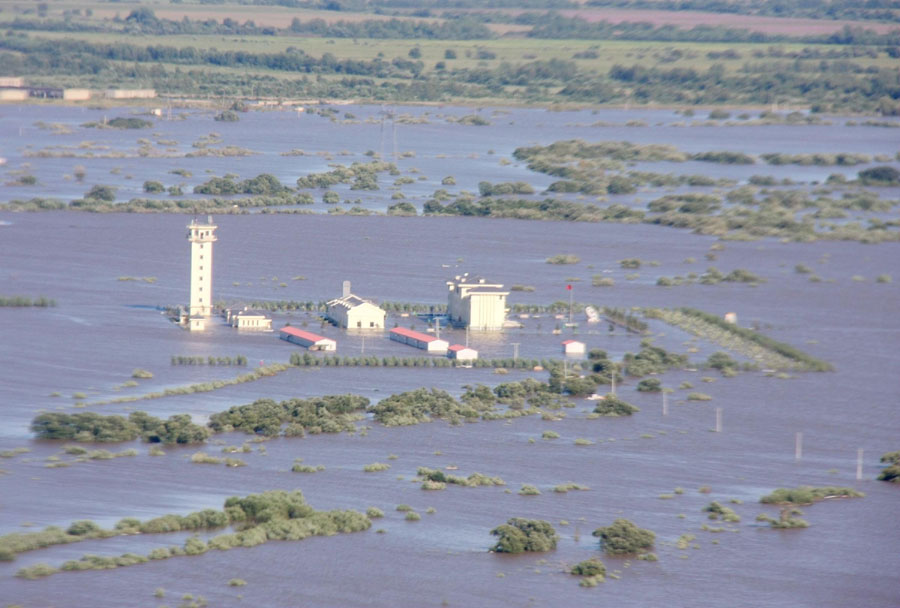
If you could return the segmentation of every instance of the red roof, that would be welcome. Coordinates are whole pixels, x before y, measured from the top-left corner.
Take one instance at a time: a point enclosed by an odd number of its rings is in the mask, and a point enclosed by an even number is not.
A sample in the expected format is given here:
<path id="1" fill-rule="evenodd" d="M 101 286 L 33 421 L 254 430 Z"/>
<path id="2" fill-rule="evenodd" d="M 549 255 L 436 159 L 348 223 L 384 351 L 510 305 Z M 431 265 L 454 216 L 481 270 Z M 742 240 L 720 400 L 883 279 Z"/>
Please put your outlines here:
<path id="1" fill-rule="evenodd" d="M 289 335 L 292 335 L 299 338 L 310 341 L 314 343 L 324 340 L 329 340 L 328 338 L 290 326 L 285 326 L 280 331 Z"/>
<path id="2" fill-rule="evenodd" d="M 462 350 L 466 350 L 470 348 L 459 344 L 455 344 L 451 346 L 450 345 L 449 350 L 452 351 L 457 352 Z"/>
<path id="3" fill-rule="evenodd" d="M 432 342 L 439 339 L 433 336 L 402 327 L 392 328 L 391 333 L 392 333 L 424 342 Z"/>
<path id="4" fill-rule="evenodd" d="M 572 339 L 570 339 L 562 342 L 561 344 L 565 345 L 572 344 L 584 344 L 580 342 Z"/>

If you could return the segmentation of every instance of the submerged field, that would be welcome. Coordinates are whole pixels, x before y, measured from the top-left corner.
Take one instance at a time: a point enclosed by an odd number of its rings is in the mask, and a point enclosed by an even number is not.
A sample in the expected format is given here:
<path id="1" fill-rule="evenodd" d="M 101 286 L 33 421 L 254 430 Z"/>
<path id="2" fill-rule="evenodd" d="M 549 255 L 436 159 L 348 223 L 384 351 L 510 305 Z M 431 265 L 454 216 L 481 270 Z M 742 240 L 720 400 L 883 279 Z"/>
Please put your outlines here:
<path id="1" fill-rule="evenodd" d="M 782 606 L 893 605 L 900 599 L 884 573 L 896 570 L 895 485 L 877 481 L 880 454 L 897 449 L 897 309 L 900 248 L 895 240 L 897 187 L 854 183 L 861 170 L 897 166 L 895 129 L 829 115 L 820 124 L 777 118 L 685 116 L 667 110 L 554 112 L 516 109 L 429 108 L 309 105 L 303 115 L 291 110 L 241 112 L 238 122 L 213 121 L 214 112 L 173 108 L 171 119 L 123 110 L 14 106 L 0 107 L 2 175 L 0 222 L 0 325 L 0 400 L 5 404 L 0 439 L 0 550 L 16 545 L 7 535 L 35 533 L 56 525 L 55 545 L 18 551 L 0 563 L 0 597 L 19 605 L 315 605 L 515 605 L 613 602 L 627 607 L 670 602 Z M 510 318 L 522 326 L 490 334 L 442 328 L 442 338 L 474 346 L 484 358 L 542 360 L 546 369 L 453 368 L 399 361 L 427 355 L 375 333 L 347 332 L 322 323 L 315 305 L 339 294 L 341 281 L 391 309 L 390 324 L 426 330 L 428 320 L 406 312 L 446 304 L 446 280 L 467 271 L 513 287 Z M 843 241 L 721 235 L 645 222 L 510 219 L 466 212 L 493 201 L 545 200 L 647 211 L 652 201 L 687 195 L 720 197 L 727 212 L 753 207 L 726 194 L 747 187 L 818 200 L 815 231 L 834 221 L 857 225 Z M 304 353 L 270 333 L 244 333 L 214 322 L 207 333 L 191 333 L 174 326 L 160 308 L 186 302 L 189 248 L 183 233 L 193 206 L 204 215 L 217 198 L 214 299 L 233 305 L 270 302 L 275 326 L 298 325 L 337 339 L 340 365 L 286 365 Z M 488 406 L 482 385 L 552 380 L 565 338 L 580 340 L 625 365 L 616 395 L 640 409 L 631 416 L 597 416 L 597 403 L 572 392 L 517 412 L 515 401 Z M 206 443 L 173 444 L 36 439 L 29 426 L 38 414 L 130 415 L 139 410 L 189 429 L 211 425 Z M 257 433 L 220 413 L 267 398 L 277 403 L 348 394 L 367 399 L 371 409 L 333 410 L 339 425 L 304 431 L 261 425 Z M 737 316 L 739 325 L 833 367 L 833 371 L 800 371 L 779 357 L 756 359 L 758 345 L 667 310 L 683 307 Z M 517 555 L 490 553 L 492 530 L 514 517 L 548 521 L 560 537 L 554 551 Z M 434 389 L 489 415 L 415 418 L 383 416 L 385 398 L 421 388 Z M 851 487 L 866 496 L 800 506 L 809 528 L 786 529 L 779 507 L 758 502 L 776 488 Z M 591 532 L 622 517 L 656 533 L 653 561 L 605 555 Z M 583 172 L 564 177 L 590 191 L 616 175 L 639 182 L 634 192 L 547 192 L 568 157 L 539 146 L 582 138 Z M 249 195 L 193 193 L 194 188 L 246 183 L 262 173 L 291 188 L 278 205 L 231 207 Z M 623 310 L 646 325 L 587 324 L 582 305 Z M 568 571 L 590 557 L 604 560 L 607 581 L 590 589 Z M 261 498 L 224 502 L 276 490 L 302 490 L 265 517 L 251 514 Z M 153 125 L 131 131 L 81 126 L 106 118 L 149 118 Z M 677 364 L 648 368 L 633 356 L 651 346 L 664 349 Z M 753 164 L 710 162 L 688 156 L 726 150 L 752 157 Z M 377 158 L 396 167 L 347 177 L 340 169 Z M 567 358 L 563 373 L 588 376 L 598 359 Z M 156 212 L 148 201 L 185 201 L 180 214 Z M 83 204 L 86 191 L 106 185 L 113 200 Z M 230 146 L 251 151 L 247 156 L 186 155 Z M 411 204 L 415 217 L 385 216 L 399 201 Z M 735 365 L 711 367 L 716 351 L 726 352 Z M 568 284 L 573 286 L 575 326 L 568 326 Z M 347 181 L 315 187 L 332 170 Z M 712 204 L 708 198 L 681 198 L 678 205 Z M 679 175 L 702 175 L 714 182 L 678 181 Z M 475 113 L 489 125 L 459 123 Z M 289 309 L 288 303 L 309 303 L 311 312 Z M 35 211 L 54 198 L 60 210 Z M 164 191 L 148 192 L 144 182 L 159 182 Z"/>

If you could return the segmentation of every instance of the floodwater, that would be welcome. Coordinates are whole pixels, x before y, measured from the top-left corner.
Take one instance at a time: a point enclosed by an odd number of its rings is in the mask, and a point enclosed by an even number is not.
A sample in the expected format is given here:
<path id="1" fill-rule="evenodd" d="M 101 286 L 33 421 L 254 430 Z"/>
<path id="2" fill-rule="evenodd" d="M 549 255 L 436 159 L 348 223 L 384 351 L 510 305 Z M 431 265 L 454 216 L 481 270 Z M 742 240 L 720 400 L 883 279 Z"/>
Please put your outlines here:
<path id="1" fill-rule="evenodd" d="M 368 433 L 283 438 L 256 445 L 241 469 L 190 463 L 197 446 L 167 448 L 165 457 L 151 457 L 142 443 L 91 446 L 119 451 L 136 447 L 139 456 L 46 468 L 61 445 L 32 440 L 28 422 L 41 411 L 124 413 L 138 408 L 160 417 L 185 412 L 197 419 L 261 397 L 284 398 L 352 392 L 373 400 L 426 385 L 460 394 L 466 384 L 489 384 L 545 374 L 477 369 L 367 368 L 291 369 L 274 377 L 203 393 L 80 408 L 78 401 L 92 402 L 236 376 L 243 368 L 169 365 L 171 355 L 247 356 L 251 365 L 286 361 L 296 349 L 270 333 L 245 333 L 218 325 L 203 333 L 181 331 L 155 308 L 186 300 L 188 275 L 187 215 L 0 213 L 0 293 L 56 298 L 56 308 L 0 308 L 0 450 L 28 447 L 29 452 L 0 461 L 0 534 L 89 519 L 109 527 L 119 520 L 220 507 L 227 496 L 299 487 L 315 509 L 383 509 L 387 515 L 366 532 L 182 557 L 108 571 L 65 572 L 32 582 L 14 577 L 19 568 L 44 561 L 56 566 L 85 554 L 116 555 L 184 542 L 185 534 L 118 537 L 32 551 L 0 565 L 0 601 L 28 606 L 175 606 L 184 594 L 202 595 L 213 606 L 512 606 L 605 604 L 623 606 L 900 606 L 897 504 L 899 487 L 876 481 L 881 453 L 900 449 L 900 315 L 900 244 L 728 242 L 711 263 L 703 259 L 716 239 L 664 227 L 453 218 L 409 218 L 258 214 L 216 217 L 214 297 L 231 303 L 255 299 L 324 300 L 339 294 L 342 279 L 352 280 L 354 292 L 378 300 L 443 303 L 447 279 L 463 271 L 536 290 L 511 293 L 509 303 L 546 303 L 567 299 L 566 284 L 573 284 L 575 300 L 610 306 L 691 306 L 719 314 L 736 311 L 739 321 L 833 363 L 834 373 L 798 373 L 783 379 L 752 371 L 727 379 L 705 371 L 675 370 L 660 376 L 666 387 L 688 381 L 713 400 L 689 403 L 677 388 L 663 417 L 660 395 L 638 393 L 633 379 L 618 390 L 642 410 L 631 418 L 587 420 L 591 402 L 578 400 L 560 421 L 532 417 L 454 426 L 441 422 L 390 429 L 368 420 Z M 227 143 L 265 152 L 245 158 L 26 159 L 25 149 L 93 139 L 127 150 L 141 134 L 77 128 L 101 111 L 8 105 L 0 108 L 0 151 L 8 181 L 26 162 L 38 185 L 3 187 L 2 200 L 40 195 L 74 199 L 96 183 L 117 184 L 122 201 L 137 195 L 145 179 L 174 183 L 170 170 L 190 163 L 189 186 L 230 171 L 246 178 L 267 170 L 287 183 L 334 162 L 366 161 L 365 150 L 394 147 L 391 129 L 363 122 L 381 108 L 340 108 L 362 119 L 354 125 L 286 112 L 251 113 L 237 125 L 215 124 L 205 112 L 152 127 L 187 150 L 194 139 L 215 129 Z M 686 150 L 895 153 L 897 130 L 841 126 L 763 127 L 576 127 L 581 122 L 678 121 L 670 111 L 550 112 L 512 109 L 487 127 L 460 127 L 437 119 L 425 125 L 399 125 L 401 172 L 416 167 L 428 178 L 405 193 L 416 205 L 450 173 L 461 189 L 476 190 L 478 180 L 545 182 L 517 163 L 499 164 L 519 145 L 576 137 L 676 144 Z M 560 340 L 574 336 L 617 357 L 640 348 L 638 337 L 585 325 L 553 335 L 560 320 L 545 316 L 498 335 L 471 333 L 469 342 L 485 356 L 511 357 L 514 342 L 523 358 L 558 358 Z M 622 516 L 656 532 L 658 562 L 602 558 L 617 575 L 594 589 L 582 589 L 567 568 L 600 552 L 591 531 Z M 852 486 L 867 496 L 804 507 L 809 529 L 780 531 L 757 525 L 760 495 L 801 484 Z M 545 518 L 562 537 L 552 553 L 514 556 L 490 554 L 491 529 L 512 517 Z M 475 471 L 505 479 L 507 486 L 423 491 L 412 480 L 418 467 L 452 467 L 465 476 Z M 703 271 L 712 263 L 725 272 L 743 267 L 767 279 L 762 285 L 656 287 L 656 278 Z M 342 354 L 419 355 L 377 333 L 363 336 L 326 327 Z M 837 168 L 755 167 L 753 172 L 818 182 Z M 743 520 L 719 533 L 701 509 L 714 499 L 733 508 Z M 655 343 L 685 353 L 689 335 L 652 323 Z M 746 179 L 746 167 L 686 167 L 686 163 L 668 169 Z M 319 332 L 316 316 L 275 314 L 275 325 L 305 323 Z M 367 208 L 386 209 L 390 190 L 361 195 Z M 630 281 L 617 262 L 625 257 L 648 261 Z M 73 124 L 71 136 L 32 127 L 35 121 Z M 289 472 L 297 457 L 326 470 L 307 476 Z M 551 266 L 544 259 L 564 252 L 581 257 L 577 265 Z M 136 387 L 122 387 L 136 367 L 154 372 Z M 588 491 L 553 492 L 554 485 L 570 481 L 589 486 Z M 409 523 L 394 507 L 410 504 L 423 518 Z M 698 362 L 718 347 L 699 341 L 691 359 Z M 86 167 L 85 183 L 63 178 L 77 163 Z M 224 445 L 240 445 L 249 437 L 237 433 L 214 437 Z M 815 284 L 793 270 L 801 262 L 824 280 Z M 613 288 L 591 288 L 594 273 L 614 278 Z M 363 473 L 364 464 L 390 462 L 389 472 Z M 518 496 L 522 483 L 538 486 L 541 496 Z M 443 107 L 434 114 L 463 116 L 472 110 Z M 697 536 L 684 551 L 674 545 L 684 533 Z M 803 458 L 795 460 L 794 439 L 803 432 Z M 722 409 L 723 432 L 713 433 L 716 407 Z M 425 328 L 422 320 L 397 317 L 392 322 Z M 863 449 L 862 480 L 856 481 L 857 449 Z M 303 148 L 308 156 L 281 157 L 290 148 Z M 232 577 L 247 580 L 245 587 L 227 586 Z M 217 455 L 222 446 L 211 442 L 203 451 Z M 546 429 L 559 433 L 557 440 L 540 439 Z M 464 332 L 451 331 L 449 340 L 465 341 Z M 885 273 L 896 281 L 875 283 Z"/>

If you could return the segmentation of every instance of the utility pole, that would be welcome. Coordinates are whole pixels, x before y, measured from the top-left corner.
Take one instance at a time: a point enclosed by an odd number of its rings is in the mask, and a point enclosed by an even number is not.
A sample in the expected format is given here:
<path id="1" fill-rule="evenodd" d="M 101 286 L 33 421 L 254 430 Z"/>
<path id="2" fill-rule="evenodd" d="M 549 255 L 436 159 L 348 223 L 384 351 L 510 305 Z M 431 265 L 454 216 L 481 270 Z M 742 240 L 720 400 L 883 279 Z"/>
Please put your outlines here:
<path id="1" fill-rule="evenodd" d="M 518 358 L 519 348 L 520 343 L 510 343 L 513 347 L 513 356 L 515 362 Z"/>

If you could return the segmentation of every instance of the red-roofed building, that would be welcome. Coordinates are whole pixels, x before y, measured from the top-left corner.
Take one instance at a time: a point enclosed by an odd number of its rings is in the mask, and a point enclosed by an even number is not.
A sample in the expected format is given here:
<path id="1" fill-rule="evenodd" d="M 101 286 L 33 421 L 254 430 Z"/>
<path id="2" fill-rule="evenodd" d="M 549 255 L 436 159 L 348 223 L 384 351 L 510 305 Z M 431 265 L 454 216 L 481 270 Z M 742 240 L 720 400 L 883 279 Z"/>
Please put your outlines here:
<path id="1" fill-rule="evenodd" d="M 430 352 L 446 353 L 449 347 L 449 343 L 436 337 L 409 329 L 397 327 L 390 331 L 390 339 L 405 344 Z"/>
<path id="2" fill-rule="evenodd" d="M 585 343 L 570 339 L 562 342 L 563 352 L 567 355 L 584 355 L 586 348 Z"/>
<path id="3" fill-rule="evenodd" d="M 449 358 L 461 361 L 472 361 L 478 359 L 478 352 L 474 349 L 458 344 L 449 346 L 448 353 Z"/>
<path id="4" fill-rule="evenodd" d="M 336 341 L 319 335 L 290 326 L 285 326 L 280 331 L 280 338 L 289 342 L 305 347 L 311 350 L 336 351 Z"/>

